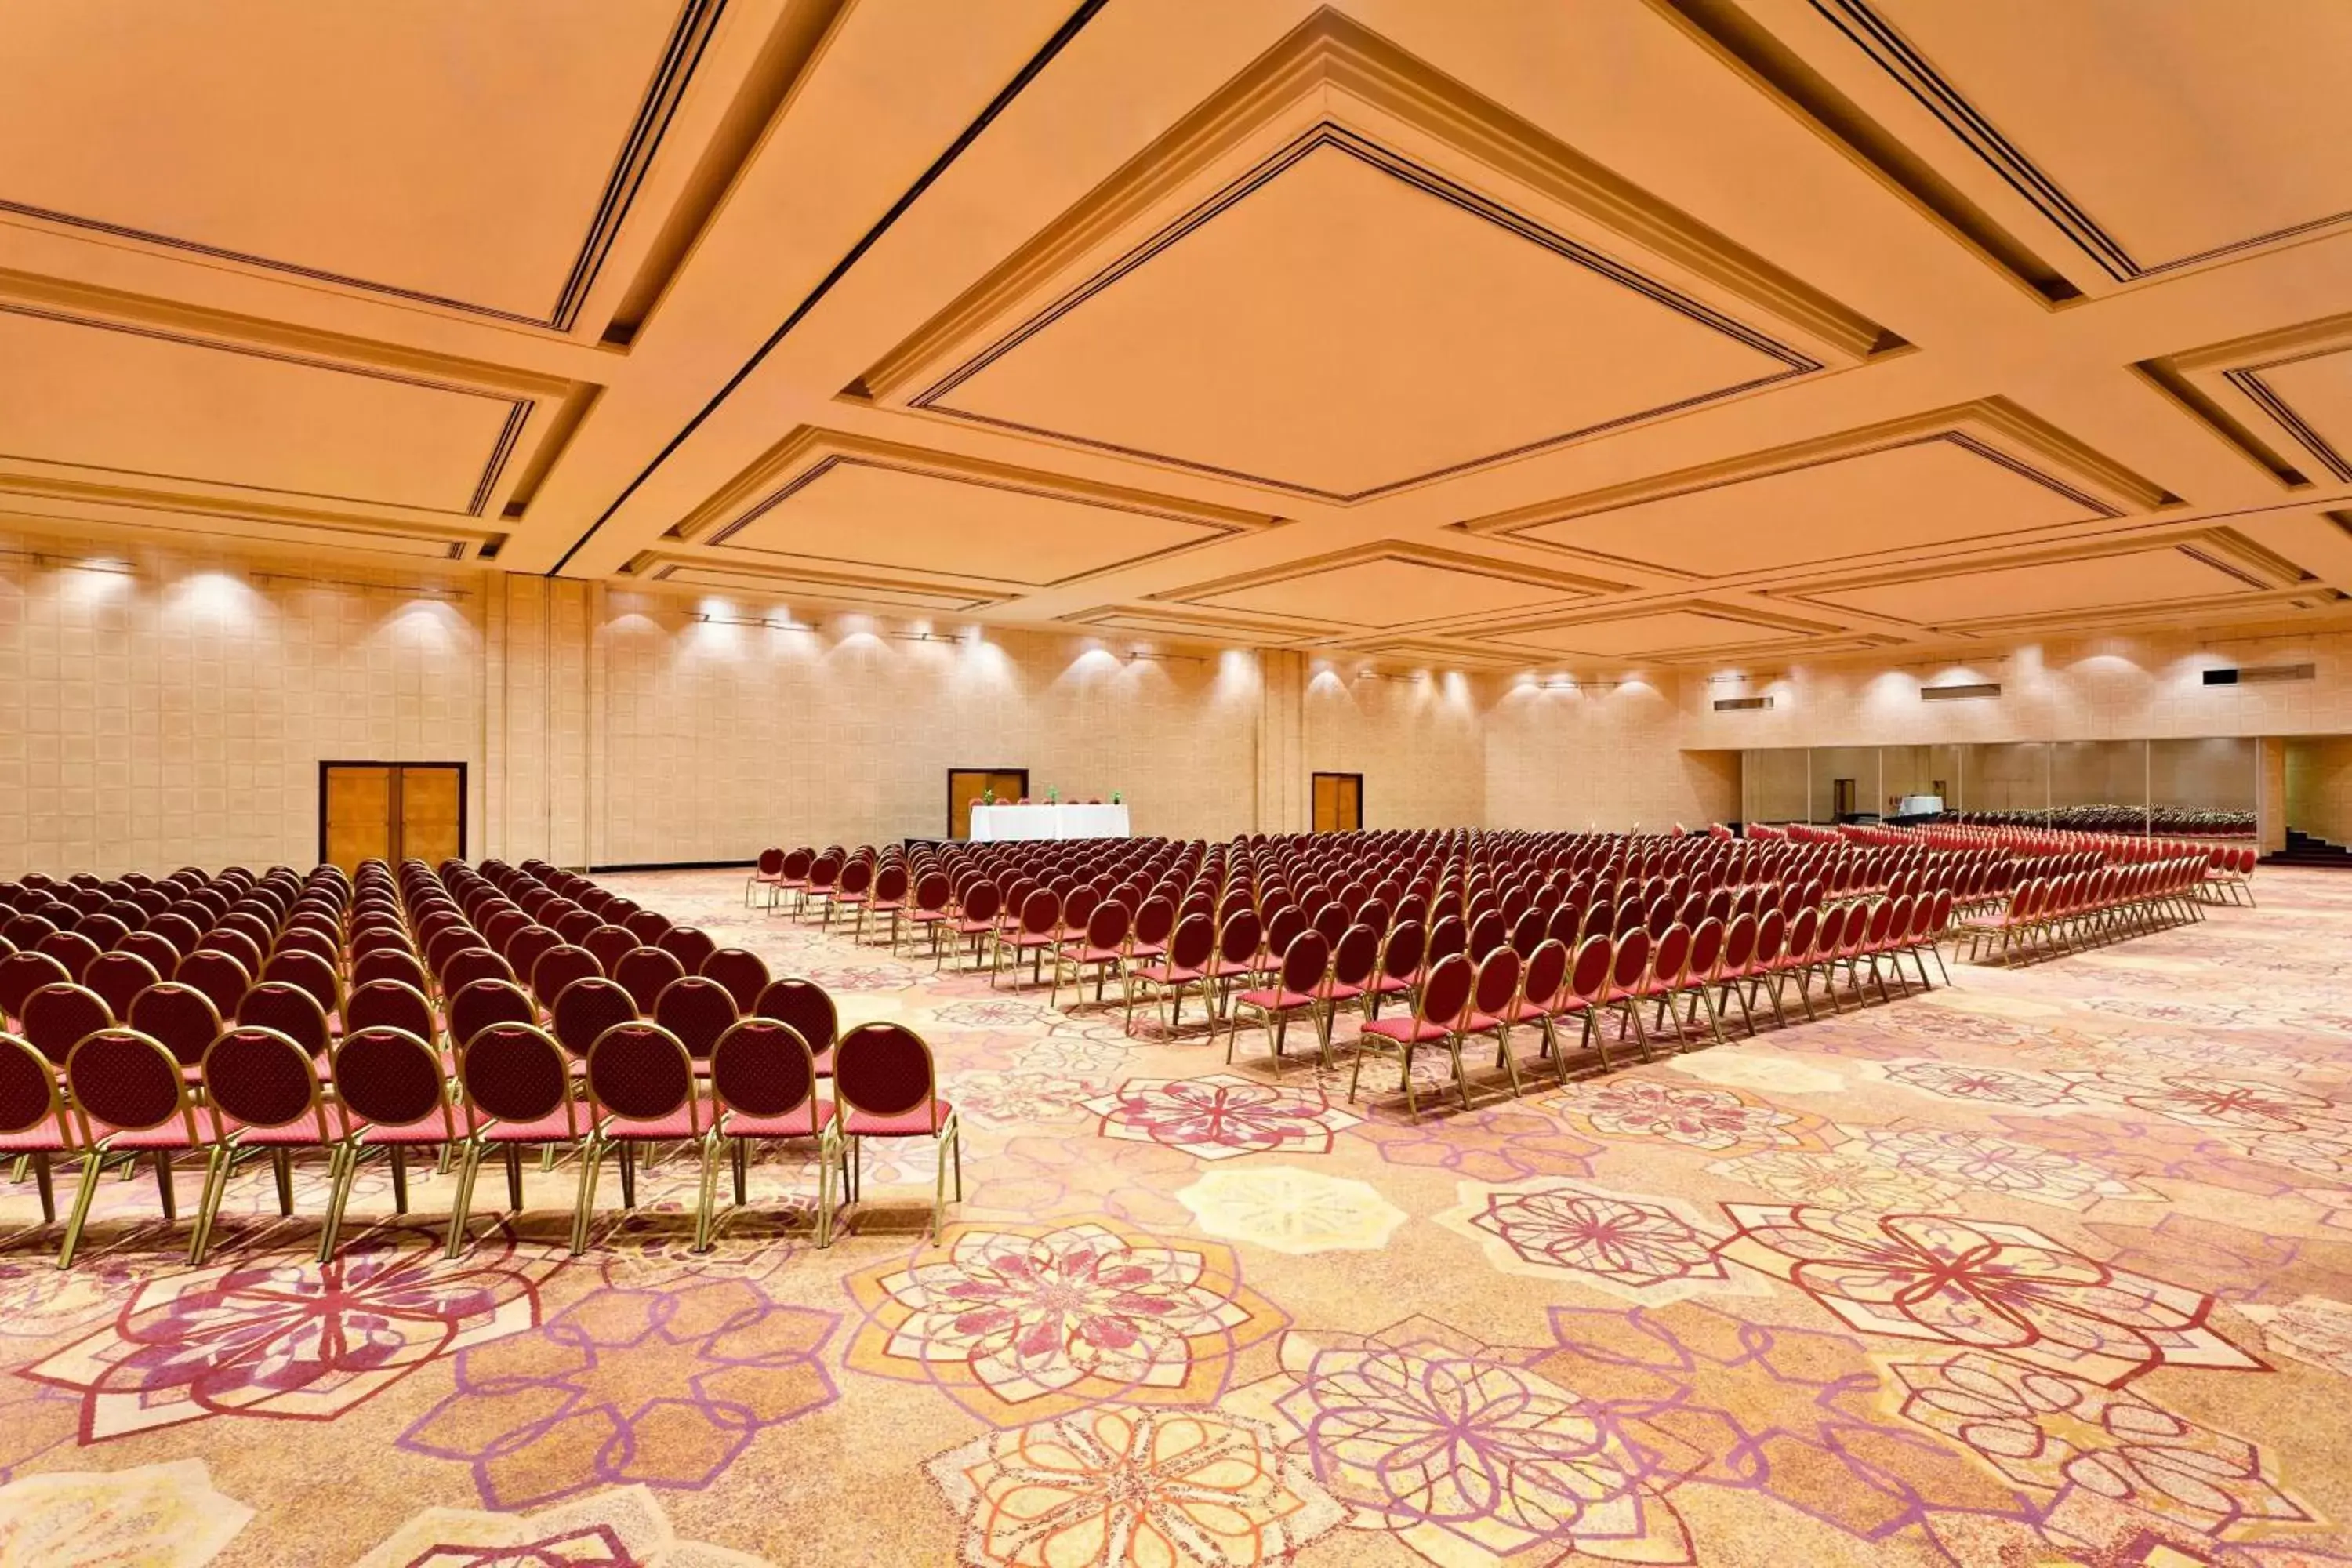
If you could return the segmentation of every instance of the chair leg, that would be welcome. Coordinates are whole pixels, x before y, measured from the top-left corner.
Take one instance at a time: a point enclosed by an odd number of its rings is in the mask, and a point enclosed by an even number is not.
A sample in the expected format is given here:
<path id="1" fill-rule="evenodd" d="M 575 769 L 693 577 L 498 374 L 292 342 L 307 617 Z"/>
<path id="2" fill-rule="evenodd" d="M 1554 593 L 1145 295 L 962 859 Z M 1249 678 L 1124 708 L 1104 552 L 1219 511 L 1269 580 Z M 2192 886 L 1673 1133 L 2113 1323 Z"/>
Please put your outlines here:
<path id="1" fill-rule="evenodd" d="M 732 1141 L 730 1156 L 731 1188 L 736 1206 L 742 1206 L 748 1203 L 748 1181 L 749 1146 L 747 1141 L 739 1138 Z"/>
<path id="2" fill-rule="evenodd" d="M 1461 1036 L 1457 1033 L 1448 1037 L 1448 1047 L 1453 1065 L 1458 1095 L 1465 1111 L 1472 1109 L 1461 1049 Z"/>
<path id="3" fill-rule="evenodd" d="M 446 1258 L 454 1261 L 460 1254 L 467 1239 L 467 1224 L 472 1193 L 484 1150 L 479 1142 L 468 1139 L 459 1154 L 457 1189 L 453 1198 Z"/>
<path id="4" fill-rule="evenodd" d="M 583 1143 L 581 1157 L 581 1173 L 577 1188 L 570 1248 L 572 1256 L 578 1257 L 584 1253 L 590 1215 L 592 1212 L 604 1150 L 603 1140 L 593 1135 Z"/>
<path id="5" fill-rule="evenodd" d="M 85 1225 L 102 1172 L 105 1157 L 101 1151 L 93 1148 L 86 1155 L 74 1203 L 61 1244 L 58 1263 L 60 1269 L 69 1268 Z"/>
<path id="6" fill-rule="evenodd" d="M 152 1162 L 159 1191 L 159 1199 L 163 1215 L 168 1220 L 177 1219 L 177 1211 L 173 1155 L 169 1150 L 158 1150 L 153 1152 Z"/>
<path id="7" fill-rule="evenodd" d="M 715 1128 L 704 1135 L 693 1251 L 698 1254 L 710 1251 L 719 1136 Z"/>
<path id="8" fill-rule="evenodd" d="M 44 1152 L 32 1155 L 30 1159 L 44 1217 L 44 1225 L 54 1224 L 57 1218 L 54 1181 L 48 1155 Z"/>
<path id="9" fill-rule="evenodd" d="M 404 1150 L 395 1143 L 387 1150 L 395 1213 L 399 1215 L 406 1215 L 409 1204 L 408 1181 Z M 356 1166 L 359 1152 L 354 1150 L 352 1163 Z"/>
<path id="10" fill-rule="evenodd" d="M 509 1142 L 504 1151 L 509 1195 L 509 1209 L 510 1213 L 520 1213 L 523 1208 L 523 1194 L 521 1163 L 521 1145 Z"/>
<path id="11" fill-rule="evenodd" d="M 1654 1060 L 1650 1037 L 1641 1019 L 1638 999 L 1628 997 L 1622 1005 L 1625 1016 L 1631 1019 L 1634 1034 L 1644 1062 Z"/>
<path id="12" fill-rule="evenodd" d="M 635 1205 L 635 1145 L 627 1141 L 620 1143 L 620 1168 L 623 1194 L 623 1205 L 625 1209 L 633 1209 Z"/>
<path id="13" fill-rule="evenodd" d="M 293 1212 L 293 1195 L 290 1152 L 282 1148 L 272 1150 L 271 1156 L 280 1216 L 290 1216 Z"/>
<path id="14" fill-rule="evenodd" d="M 353 1143 L 336 1144 L 331 1156 L 329 1194 L 317 1259 L 322 1268 L 332 1261 L 341 1223 L 360 1152 Z"/>

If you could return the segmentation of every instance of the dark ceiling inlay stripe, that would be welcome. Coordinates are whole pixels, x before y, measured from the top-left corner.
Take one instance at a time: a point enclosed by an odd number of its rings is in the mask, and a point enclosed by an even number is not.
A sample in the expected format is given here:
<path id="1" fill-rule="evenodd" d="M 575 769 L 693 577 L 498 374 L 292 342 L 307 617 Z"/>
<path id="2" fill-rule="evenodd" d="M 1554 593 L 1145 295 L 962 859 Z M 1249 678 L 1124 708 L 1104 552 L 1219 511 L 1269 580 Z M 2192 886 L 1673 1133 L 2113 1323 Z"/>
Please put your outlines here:
<path id="1" fill-rule="evenodd" d="M 868 251 L 1107 5 L 1109 0 L 1085 0 L 1055 34 L 794 309 L 779 326 L 572 543 L 546 575 L 555 576 L 662 465 L 683 445 Z"/>
<path id="2" fill-rule="evenodd" d="M 1816 9 L 1936 116 L 2022 197 L 2088 254 L 2116 282 L 2130 282 L 2152 274 L 2191 266 L 2339 224 L 2352 217 L 2352 212 L 2340 212 L 2172 259 L 2140 262 L 1952 85 L 1899 32 L 1862 0 L 1811 0 Z"/>
<path id="3" fill-rule="evenodd" d="M 727 0 L 688 0 L 602 195 L 595 216 L 550 316 L 537 317 L 425 290 L 395 285 L 1 198 L 3 212 L 291 276 L 522 324 L 568 330 L 625 220 Z"/>
<path id="4" fill-rule="evenodd" d="M 2325 466 L 2336 479 L 2352 483 L 2352 464 L 2263 380 L 2259 372 L 2274 366 L 2265 365 L 2227 371 L 2223 377 L 2260 406 Z"/>

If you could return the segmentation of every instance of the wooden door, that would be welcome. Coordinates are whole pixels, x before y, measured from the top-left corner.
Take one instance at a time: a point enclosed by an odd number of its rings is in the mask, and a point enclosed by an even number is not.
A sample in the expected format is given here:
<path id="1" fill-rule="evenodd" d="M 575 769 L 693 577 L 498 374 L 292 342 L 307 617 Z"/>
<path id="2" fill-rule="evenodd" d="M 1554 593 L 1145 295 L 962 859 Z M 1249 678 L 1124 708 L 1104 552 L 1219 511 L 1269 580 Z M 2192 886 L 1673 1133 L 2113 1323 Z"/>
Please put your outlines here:
<path id="1" fill-rule="evenodd" d="M 1319 773 L 1313 775 L 1313 829 L 1316 833 L 1360 831 L 1362 823 L 1362 778 L 1360 774 Z"/>
<path id="2" fill-rule="evenodd" d="M 1832 822 L 1842 822 L 1856 812 L 1857 781 L 1848 778 L 1833 779 Z"/>
<path id="3" fill-rule="evenodd" d="M 396 771 L 389 765 L 329 764 L 323 766 L 320 858 L 352 872 L 366 858 L 397 859 L 394 814 Z"/>
<path id="4" fill-rule="evenodd" d="M 461 767 L 450 764 L 404 764 L 398 771 L 400 858 L 418 858 L 435 865 L 463 854 L 464 785 Z"/>
<path id="5" fill-rule="evenodd" d="M 352 872 L 362 859 L 377 858 L 394 863 L 411 857 L 435 863 L 465 853 L 466 800 L 465 763 L 320 763 L 320 858 Z"/>
<path id="6" fill-rule="evenodd" d="M 948 837 L 963 840 L 970 837 L 971 809 L 992 789 L 998 803 L 1010 804 L 1024 797 L 1028 789 L 1028 773 L 1026 769 L 950 769 L 948 773 Z"/>

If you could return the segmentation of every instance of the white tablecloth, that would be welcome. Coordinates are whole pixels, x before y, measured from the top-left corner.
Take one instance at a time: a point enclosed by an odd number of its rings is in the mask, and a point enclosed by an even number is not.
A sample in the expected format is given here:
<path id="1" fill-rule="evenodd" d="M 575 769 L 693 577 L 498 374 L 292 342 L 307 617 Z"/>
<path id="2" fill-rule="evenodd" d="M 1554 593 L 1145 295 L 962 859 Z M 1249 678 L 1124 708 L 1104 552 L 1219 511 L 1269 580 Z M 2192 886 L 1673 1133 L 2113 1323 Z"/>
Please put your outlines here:
<path id="1" fill-rule="evenodd" d="M 1131 837 L 1129 810 L 1125 805 L 975 805 L 971 808 L 971 840 L 977 842 L 1120 837 Z"/>

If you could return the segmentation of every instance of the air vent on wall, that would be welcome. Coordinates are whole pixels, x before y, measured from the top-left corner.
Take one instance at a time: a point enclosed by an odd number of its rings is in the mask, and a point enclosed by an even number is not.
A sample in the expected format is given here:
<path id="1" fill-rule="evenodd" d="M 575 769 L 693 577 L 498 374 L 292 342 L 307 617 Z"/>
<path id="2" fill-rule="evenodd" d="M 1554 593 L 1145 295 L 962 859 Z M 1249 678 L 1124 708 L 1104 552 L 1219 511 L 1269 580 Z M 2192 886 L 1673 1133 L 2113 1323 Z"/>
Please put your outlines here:
<path id="1" fill-rule="evenodd" d="M 1923 686 L 1920 689 L 1921 700 L 1930 701 L 2000 697 L 2002 688 L 1997 682 Z"/>
<path id="2" fill-rule="evenodd" d="M 2315 678 L 2315 666 L 2310 663 L 2254 667 L 2210 668 L 2202 672 L 2203 683 L 2208 686 L 2220 686 L 2312 679 Z"/>
<path id="3" fill-rule="evenodd" d="M 1716 711 L 1750 710 L 1772 709 L 1775 700 L 1770 695 L 1719 699 L 1714 700 L 1713 707 Z"/>

